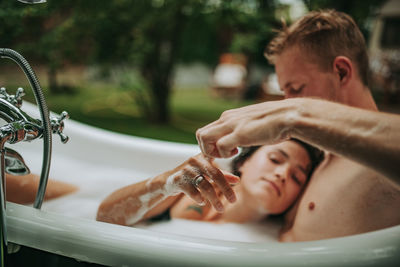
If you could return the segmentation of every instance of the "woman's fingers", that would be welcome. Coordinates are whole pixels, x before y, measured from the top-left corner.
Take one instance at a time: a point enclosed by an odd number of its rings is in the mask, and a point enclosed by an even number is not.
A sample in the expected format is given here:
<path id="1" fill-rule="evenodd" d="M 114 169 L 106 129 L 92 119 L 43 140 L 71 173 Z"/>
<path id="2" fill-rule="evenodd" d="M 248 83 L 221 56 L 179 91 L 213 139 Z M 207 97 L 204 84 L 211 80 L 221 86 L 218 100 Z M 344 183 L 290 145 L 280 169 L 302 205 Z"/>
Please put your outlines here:
<path id="1" fill-rule="evenodd" d="M 213 181 L 218 187 L 227 200 L 232 203 L 236 201 L 236 196 L 230 184 L 232 180 L 234 183 L 235 181 L 240 179 L 239 178 L 235 180 L 232 176 L 229 176 L 229 178 L 233 178 L 229 182 L 225 177 L 221 170 L 220 170 L 216 167 L 211 162 L 200 155 L 198 158 L 199 162 L 198 170 L 200 174 L 205 174 L 205 176 L 207 176 L 209 180 Z"/>
<path id="2" fill-rule="evenodd" d="M 200 205 L 205 205 L 207 200 L 217 211 L 222 213 L 224 210 L 223 204 L 218 197 L 216 191 L 210 182 L 203 176 L 199 175 L 195 178 L 194 178 L 191 184 L 187 184 L 183 186 L 182 191 Z"/>
<path id="3" fill-rule="evenodd" d="M 216 210 L 221 213 L 225 210 L 224 209 L 222 202 L 219 199 L 214 188 L 209 181 L 205 178 L 203 178 L 200 182 L 196 184 L 196 188 L 200 190 L 201 194 L 205 197 Z M 203 176 L 199 176 L 198 178 L 201 177 Z"/>
<path id="4" fill-rule="evenodd" d="M 236 195 L 232 188 L 231 184 L 238 183 L 240 178 L 230 173 L 221 171 L 218 167 L 213 164 L 213 159 L 206 157 L 202 154 L 198 154 L 198 155 L 187 160 L 186 163 L 179 167 L 180 171 L 176 172 L 173 184 L 178 188 L 181 188 L 177 191 L 183 192 L 199 204 L 205 204 L 205 200 L 208 200 L 215 209 L 219 212 L 223 212 L 223 206 L 218 196 L 219 194 L 223 194 L 228 201 L 232 203 L 236 201 Z"/>
<path id="5" fill-rule="evenodd" d="M 194 185 L 187 184 L 183 190 L 185 194 L 189 196 L 191 198 L 197 203 L 202 206 L 206 204 L 206 202 L 204 198 L 197 188 L 198 187 L 192 186 Z"/>
<path id="6" fill-rule="evenodd" d="M 235 184 L 240 182 L 240 177 L 237 176 L 231 173 L 224 171 L 222 171 L 223 174 L 228 183 L 233 184 Z"/>

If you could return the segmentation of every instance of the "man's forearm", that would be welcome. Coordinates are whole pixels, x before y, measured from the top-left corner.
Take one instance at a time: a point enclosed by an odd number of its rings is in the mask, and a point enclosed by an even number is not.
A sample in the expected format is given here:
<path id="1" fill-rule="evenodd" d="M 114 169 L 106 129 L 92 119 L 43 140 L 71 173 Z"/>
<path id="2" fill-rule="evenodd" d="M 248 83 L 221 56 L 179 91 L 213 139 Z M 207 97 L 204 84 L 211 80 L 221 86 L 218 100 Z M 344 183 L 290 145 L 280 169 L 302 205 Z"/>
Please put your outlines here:
<path id="1" fill-rule="evenodd" d="M 319 101 L 306 99 L 299 108 L 298 116 L 294 126 L 291 136 L 298 138 L 324 149 L 348 158 L 370 167 L 390 178 L 400 185 L 400 116 L 392 114 L 365 110 L 325 101 Z"/>

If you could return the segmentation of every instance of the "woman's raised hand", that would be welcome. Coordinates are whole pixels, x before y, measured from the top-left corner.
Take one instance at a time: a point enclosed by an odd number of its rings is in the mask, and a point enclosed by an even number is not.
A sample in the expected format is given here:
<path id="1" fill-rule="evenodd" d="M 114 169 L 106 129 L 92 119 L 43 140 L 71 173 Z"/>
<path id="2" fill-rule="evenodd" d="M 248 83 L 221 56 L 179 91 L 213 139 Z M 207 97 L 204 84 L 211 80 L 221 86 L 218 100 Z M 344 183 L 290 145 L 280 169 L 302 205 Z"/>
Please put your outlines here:
<path id="1" fill-rule="evenodd" d="M 236 201 L 236 197 L 234 192 L 231 187 L 231 185 L 240 181 L 240 178 L 232 174 L 222 171 L 214 165 L 212 159 L 206 158 L 203 154 L 199 154 L 190 158 L 172 171 L 174 172 L 167 179 L 165 185 L 166 191 L 170 194 L 184 193 L 190 197 L 200 205 L 205 205 L 207 199 L 213 207 L 219 212 L 223 212 L 224 208 L 216 192 L 220 191 L 226 198 L 231 203 Z"/>

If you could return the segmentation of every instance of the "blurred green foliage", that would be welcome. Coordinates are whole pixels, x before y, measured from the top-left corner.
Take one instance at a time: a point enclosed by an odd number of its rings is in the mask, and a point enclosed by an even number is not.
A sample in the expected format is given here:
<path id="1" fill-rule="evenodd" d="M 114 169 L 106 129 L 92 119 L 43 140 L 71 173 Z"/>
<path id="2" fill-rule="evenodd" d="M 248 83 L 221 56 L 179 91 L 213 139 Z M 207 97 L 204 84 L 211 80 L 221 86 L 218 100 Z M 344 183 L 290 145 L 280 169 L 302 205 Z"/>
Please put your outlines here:
<path id="1" fill-rule="evenodd" d="M 170 107 L 171 81 L 175 65 L 180 62 L 187 63 L 198 61 L 211 65 L 216 65 L 219 54 L 230 51 L 244 53 L 250 58 L 258 59 L 262 58 L 263 47 L 271 35 L 271 26 L 275 21 L 274 17 L 275 1 L 260 0 L 246 1 L 242 0 L 220 1 L 187 0 L 183 1 L 167 0 L 106 0 L 88 1 L 64 0 L 50 1 L 41 5 L 25 5 L 12 0 L 0 2 L 0 19 L 4 22 L 0 30 L 1 46 L 14 48 L 27 57 L 47 66 L 49 88 L 54 92 L 60 92 L 64 87 L 57 83 L 57 74 L 66 66 L 73 64 L 99 65 L 103 76 L 107 76 L 114 67 L 122 64 L 137 68 L 139 73 L 146 82 L 150 91 L 152 115 L 148 118 L 160 123 L 168 122 L 170 118 Z"/>
<path id="2" fill-rule="evenodd" d="M 381 7 L 387 0 L 303 0 L 308 9 L 308 10 L 329 9 L 335 9 L 346 13 L 351 15 L 355 21 L 366 38 L 368 39 L 369 35 L 369 21 L 377 12 L 379 7 Z"/>
<path id="3" fill-rule="evenodd" d="M 0 4 L 0 47 L 11 48 L 19 52 L 29 60 L 46 68 L 49 97 L 62 98 L 69 103 L 75 101 L 84 106 L 93 102 L 97 95 L 109 95 L 108 100 L 119 94 L 125 95 L 119 100 L 132 106 L 125 115 L 133 119 L 144 118 L 148 121 L 169 125 L 176 123 L 176 119 L 186 112 L 193 115 L 190 120 L 196 119 L 202 123 L 207 123 L 198 114 L 207 114 L 208 106 L 212 106 L 213 101 L 202 102 L 195 98 L 187 99 L 181 106 L 174 104 L 172 81 L 174 71 L 177 64 L 199 62 L 215 67 L 221 54 L 227 52 L 244 54 L 250 64 L 269 66 L 263 56 L 264 47 L 274 35 L 273 29 L 280 28 L 280 18 L 276 17 L 277 11 L 288 7 L 277 0 L 233 0 L 227 1 L 205 0 L 108 0 L 85 1 L 71 0 L 48 0 L 46 4 L 26 5 L 14 0 L 2 0 Z M 302 0 L 309 9 L 334 8 L 351 14 L 366 35 L 368 20 L 383 2 L 376 0 Z M 97 84 L 85 85 L 73 89 L 69 83 L 59 84 L 59 74 L 72 66 L 97 67 L 99 80 L 112 80 L 117 93 L 105 87 L 94 88 Z M 58 96 L 57 93 L 74 92 L 79 96 L 86 95 L 80 90 L 96 91 L 96 95 L 89 93 L 82 101 L 73 96 Z M 221 110 L 211 109 L 213 120 Z M 120 70 L 117 79 L 112 79 L 116 69 Z M 229 108 L 233 105 L 219 105 L 224 108 Z M 118 106 L 123 106 L 118 102 L 111 102 Z M 106 114 L 101 112 L 105 122 Z M 78 116 L 85 116 L 85 111 Z M 200 108 L 195 111 L 192 107 Z"/>

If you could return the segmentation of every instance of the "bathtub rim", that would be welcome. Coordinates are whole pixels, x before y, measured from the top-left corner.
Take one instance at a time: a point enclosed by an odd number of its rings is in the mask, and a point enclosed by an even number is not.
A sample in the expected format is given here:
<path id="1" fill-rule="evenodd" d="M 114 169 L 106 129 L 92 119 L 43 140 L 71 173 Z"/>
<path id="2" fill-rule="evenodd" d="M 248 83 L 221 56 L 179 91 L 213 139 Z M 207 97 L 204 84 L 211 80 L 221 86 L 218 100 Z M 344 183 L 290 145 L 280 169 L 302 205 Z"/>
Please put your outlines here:
<path id="1" fill-rule="evenodd" d="M 375 265 L 384 266 L 396 265 L 400 260 L 400 226 L 393 227 L 364 234 L 325 240 L 291 243 L 261 243 L 249 244 L 249 243 L 186 237 L 174 234 L 165 234 L 157 233 L 158 237 L 149 235 L 149 230 L 125 227 L 98 222 L 82 218 L 74 218 L 46 211 L 40 211 L 29 207 L 7 202 L 7 217 L 8 239 L 11 242 L 84 261 L 113 266 L 127 266 L 136 264 L 142 266 L 204 266 L 212 262 L 214 266 L 263 266 L 267 264 L 273 266 L 339 266 L 371 266 Z M 82 140 L 82 144 L 101 141 L 106 145 L 107 149 L 122 148 L 126 151 L 145 151 L 156 152 L 161 157 L 173 150 L 177 158 L 185 158 L 199 152 L 198 146 L 130 136 L 101 129 L 74 121 L 67 120 L 65 133 L 71 137 L 71 142 L 66 147 L 56 140 L 53 144 L 53 154 L 64 153 L 78 157 L 85 158 L 84 153 L 72 153 L 74 148 L 73 144 L 75 139 Z M 33 105 L 24 102 L 24 109 L 35 109 Z M 94 158 L 93 162 L 98 162 L 102 158 Z M 165 170 L 165 165 L 158 168 Z M 39 145 L 39 141 L 32 145 Z M 170 162 L 164 164 L 170 166 Z"/>
<path id="2" fill-rule="evenodd" d="M 267 263 L 272 266 L 335 266 L 339 264 L 343 266 L 371 266 L 376 265 L 393 266 L 400 261 L 400 225 L 363 234 L 324 240 L 290 243 L 252 243 L 217 240 L 183 236 L 175 234 L 159 233 L 155 234 L 150 230 L 127 227 L 105 223 L 87 219 L 68 217 L 61 214 L 39 210 L 18 204 L 7 202 L 7 218 L 8 238 L 10 242 L 87 262 L 113 266 L 128 266 L 136 264 L 154 266 L 203 266 L 211 262 L 216 266 L 263 266 Z"/>

